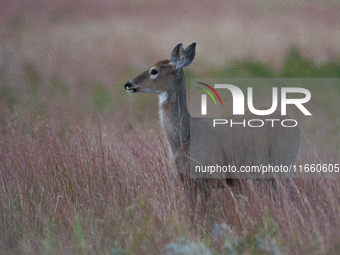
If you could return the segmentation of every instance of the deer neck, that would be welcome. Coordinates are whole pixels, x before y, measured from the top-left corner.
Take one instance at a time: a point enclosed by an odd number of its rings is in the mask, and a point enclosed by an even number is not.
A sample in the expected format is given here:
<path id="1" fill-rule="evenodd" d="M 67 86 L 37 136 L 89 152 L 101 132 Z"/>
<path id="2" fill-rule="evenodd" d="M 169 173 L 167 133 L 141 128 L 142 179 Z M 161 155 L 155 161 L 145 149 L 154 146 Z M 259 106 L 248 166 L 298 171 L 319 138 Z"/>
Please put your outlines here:
<path id="1" fill-rule="evenodd" d="M 189 145 L 190 137 L 190 117 L 189 113 L 187 109 L 186 98 L 185 77 L 183 71 L 181 70 L 174 80 L 169 85 L 167 91 L 160 93 L 159 98 L 159 107 L 160 121 L 166 137 L 171 149 L 173 154 L 177 152 L 182 148 L 187 149 Z"/>

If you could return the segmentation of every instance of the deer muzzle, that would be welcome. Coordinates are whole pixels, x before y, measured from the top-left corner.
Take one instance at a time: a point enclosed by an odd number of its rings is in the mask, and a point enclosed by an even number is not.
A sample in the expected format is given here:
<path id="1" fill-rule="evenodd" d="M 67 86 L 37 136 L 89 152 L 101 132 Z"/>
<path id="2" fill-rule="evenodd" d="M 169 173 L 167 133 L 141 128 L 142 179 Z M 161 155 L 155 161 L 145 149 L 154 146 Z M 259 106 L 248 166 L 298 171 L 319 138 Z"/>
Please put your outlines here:
<path id="1" fill-rule="evenodd" d="M 138 86 L 134 84 L 129 81 L 130 82 L 127 82 L 124 86 L 124 87 L 128 92 L 133 93 L 138 91 L 139 90 L 139 86 Z"/>

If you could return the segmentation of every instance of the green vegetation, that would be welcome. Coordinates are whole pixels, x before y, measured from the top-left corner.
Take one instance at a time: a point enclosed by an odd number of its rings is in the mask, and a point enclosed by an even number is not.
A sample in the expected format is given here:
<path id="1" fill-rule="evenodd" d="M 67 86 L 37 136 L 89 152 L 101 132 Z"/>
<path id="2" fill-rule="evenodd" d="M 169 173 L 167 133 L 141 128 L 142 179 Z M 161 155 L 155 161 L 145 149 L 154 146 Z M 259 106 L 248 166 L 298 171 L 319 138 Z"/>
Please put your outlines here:
<path id="1" fill-rule="evenodd" d="M 249 60 L 241 61 L 235 61 L 225 67 L 218 69 L 215 68 L 211 70 L 207 71 L 207 77 L 216 78 L 279 78 L 340 78 L 340 62 L 329 63 L 318 66 L 312 63 L 312 61 L 302 57 L 296 47 L 292 46 L 288 53 L 285 61 L 280 70 L 276 71 L 269 65 L 256 61 Z"/>

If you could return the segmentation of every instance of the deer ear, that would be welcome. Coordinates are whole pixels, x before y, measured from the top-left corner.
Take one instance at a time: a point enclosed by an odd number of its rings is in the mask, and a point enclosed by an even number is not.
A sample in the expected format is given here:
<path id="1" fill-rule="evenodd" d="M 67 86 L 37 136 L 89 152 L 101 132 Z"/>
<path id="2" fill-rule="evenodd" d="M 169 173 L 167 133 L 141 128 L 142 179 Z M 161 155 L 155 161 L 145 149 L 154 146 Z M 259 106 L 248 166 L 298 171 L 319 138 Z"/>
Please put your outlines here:
<path id="1" fill-rule="evenodd" d="M 184 48 L 182 43 L 180 43 L 176 45 L 171 54 L 171 59 L 172 63 L 175 67 L 176 70 L 181 68 L 183 65 L 186 59 L 186 56 Z"/>
<path id="2" fill-rule="evenodd" d="M 183 67 L 187 66 L 191 64 L 195 57 L 196 44 L 198 43 L 194 42 L 185 49 L 185 53 L 186 57 L 184 62 Z"/>

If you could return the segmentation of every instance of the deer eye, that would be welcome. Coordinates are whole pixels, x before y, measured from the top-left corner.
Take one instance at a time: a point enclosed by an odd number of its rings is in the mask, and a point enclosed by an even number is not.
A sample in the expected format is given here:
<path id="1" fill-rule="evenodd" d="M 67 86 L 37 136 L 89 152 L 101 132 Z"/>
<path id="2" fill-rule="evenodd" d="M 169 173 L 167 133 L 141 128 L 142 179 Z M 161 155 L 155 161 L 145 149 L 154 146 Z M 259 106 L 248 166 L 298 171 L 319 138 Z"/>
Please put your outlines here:
<path id="1" fill-rule="evenodd" d="M 151 75 L 155 75 L 159 73 L 158 72 L 156 69 L 152 69 L 150 73 Z"/>

